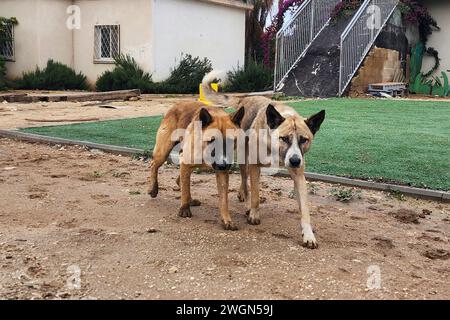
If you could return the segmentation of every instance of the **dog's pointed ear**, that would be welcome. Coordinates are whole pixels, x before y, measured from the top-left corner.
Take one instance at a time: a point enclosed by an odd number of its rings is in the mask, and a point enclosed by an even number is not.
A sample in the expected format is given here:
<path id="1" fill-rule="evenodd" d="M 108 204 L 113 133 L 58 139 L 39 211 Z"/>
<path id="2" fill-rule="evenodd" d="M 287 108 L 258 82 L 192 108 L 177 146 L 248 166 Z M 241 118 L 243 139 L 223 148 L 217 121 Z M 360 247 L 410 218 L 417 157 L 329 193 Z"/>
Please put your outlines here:
<path id="1" fill-rule="evenodd" d="M 240 107 L 235 113 L 230 116 L 233 123 L 238 127 L 240 127 L 242 120 L 245 114 L 245 109 L 244 107 Z"/>
<path id="2" fill-rule="evenodd" d="M 285 119 L 275 108 L 275 107 L 271 104 L 270 103 L 266 110 L 266 113 L 267 123 L 270 129 L 276 129 L 282 124 Z"/>
<path id="3" fill-rule="evenodd" d="M 213 121 L 213 119 L 211 115 L 208 111 L 207 109 L 203 108 L 200 111 L 199 116 L 199 120 L 200 120 L 202 124 L 202 128 L 205 128 L 209 126 Z"/>
<path id="4" fill-rule="evenodd" d="M 305 121 L 307 125 L 313 134 L 313 135 L 319 130 L 321 125 L 325 118 L 326 112 L 325 114 L 325 110 L 323 110 L 318 113 L 310 117 Z"/>

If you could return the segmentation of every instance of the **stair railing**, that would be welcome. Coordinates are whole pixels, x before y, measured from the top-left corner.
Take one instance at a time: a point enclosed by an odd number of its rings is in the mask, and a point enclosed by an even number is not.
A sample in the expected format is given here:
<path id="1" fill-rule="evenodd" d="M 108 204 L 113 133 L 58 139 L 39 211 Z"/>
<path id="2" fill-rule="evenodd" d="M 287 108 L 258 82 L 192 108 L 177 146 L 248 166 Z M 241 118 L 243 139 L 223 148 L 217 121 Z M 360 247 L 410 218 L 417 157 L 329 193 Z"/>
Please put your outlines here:
<path id="1" fill-rule="evenodd" d="M 305 0 L 296 11 L 291 18 L 279 31 L 276 36 L 276 49 L 274 79 L 274 91 L 278 90 L 289 73 L 303 57 L 312 43 L 326 26 L 329 22 L 331 13 L 335 7 L 342 0 Z"/>
<path id="2" fill-rule="evenodd" d="M 341 36 L 340 78 L 339 83 L 339 95 L 342 96 L 357 71 L 372 47 L 378 36 L 398 5 L 398 0 L 365 0 Z"/>

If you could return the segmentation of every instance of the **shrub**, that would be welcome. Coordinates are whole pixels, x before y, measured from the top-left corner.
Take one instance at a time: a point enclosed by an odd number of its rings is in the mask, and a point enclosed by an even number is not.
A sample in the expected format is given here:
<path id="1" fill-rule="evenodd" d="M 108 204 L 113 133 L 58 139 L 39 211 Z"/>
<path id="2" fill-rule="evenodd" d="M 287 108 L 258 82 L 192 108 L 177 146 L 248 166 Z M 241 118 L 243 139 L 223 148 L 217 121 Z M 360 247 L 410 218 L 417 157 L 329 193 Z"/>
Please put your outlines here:
<path id="1" fill-rule="evenodd" d="M 81 73 L 77 73 L 71 68 L 63 64 L 49 59 L 46 66 L 42 71 L 38 66 L 35 71 L 27 72 L 23 74 L 22 78 L 15 80 L 15 87 L 19 89 L 42 90 L 83 90 L 87 89 L 86 77 Z"/>
<path id="2" fill-rule="evenodd" d="M 104 72 L 97 81 L 96 85 L 97 91 L 106 91 L 132 89 L 140 89 L 142 93 L 197 93 L 199 85 L 203 79 L 204 75 L 212 70 L 212 63 L 206 58 L 202 59 L 188 55 L 183 55 L 179 64 L 172 70 L 168 79 L 161 82 L 152 82 L 152 76 L 141 69 L 133 57 L 121 55 L 115 60 L 116 66 L 114 70 Z"/>
<path id="3" fill-rule="evenodd" d="M 0 90 L 2 90 L 6 89 L 6 82 L 5 78 L 6 72 L 5 60 L 1 57 L 0 58 Z"/>
<path id="4" fill-rule="evenodd" d="M 13 25 L 17 25 L 18 23 L 17 19 L 13 17 L 14 18 L 8 18 L 0 17 L 0 47 L 6 42 L 11 40 L 4 32 L 6 27 L 11 24 Z M 7 88 L 7 82 L 5 78 L 6 74 L 6 63 L 5 59 L 1 56 L 0 57 L 0 90 L 3 90 Z"/>
<path id="5" fill-rule="evenodd" d="M 261 91 L 270 90 L 273 85 L 273 75 L 271 70 L 263 65 L 251 61 L 243 68 L 239 68 L 235 70 L 228 73 L 228 83 L 225 90 L 229 92 L 246 92 Z"/>
<path id="6" fill-rule="evenodd" d="M 169 92 L 165 93 L 197 93 L 199 88 L 199 84 L 201 83 L 204 76 L 212 70 L 212 64 L 210 60 L 206 58 L 202 59 L 198 57 L 193 57 L 189 54 L 187 54 L 182 56 L 180 63 L 172 70 L 170 75 L 167 80 L 163 81 L 164 85 L 163 87 L 166 87 Z"/>
<path id="7" fill-rule="evenodd" d="M 104 72 L 98 79 L 96 83 L 96 89 L 99 91 L 111 91 L 116 90 L 139 89 L 145 94 L 149 91 L 152 84 L 152 78 L 150 74 L 143 71 L 132 57 L 128 55 L 120 55 L 115 60 L 116 66 L 114 70 Z"/>

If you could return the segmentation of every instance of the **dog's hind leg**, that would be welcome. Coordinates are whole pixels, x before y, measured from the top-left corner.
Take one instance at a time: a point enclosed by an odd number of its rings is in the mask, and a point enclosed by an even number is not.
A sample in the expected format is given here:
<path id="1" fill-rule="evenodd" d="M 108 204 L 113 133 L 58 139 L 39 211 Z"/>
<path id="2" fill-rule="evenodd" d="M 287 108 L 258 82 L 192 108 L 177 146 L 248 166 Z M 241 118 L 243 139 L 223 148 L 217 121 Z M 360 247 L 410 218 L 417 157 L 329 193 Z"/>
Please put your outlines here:
<path id="1" fill-rule="evenodd" d="M 190 209 L 191 200 L 190 183 L 191 175 L 193 168 L 181 162 L 180 167 L 180 176 L 181 198 L 181 206 L 179 210 L 179 216 L 185 218 L 193 216 Z"/>
<path id="2" fill-rule="evenodd" d="M 318 244 L 317 242 L 311 226 L 310 215 L 309 209 L 307 201 L 307 187 L 306 180 L 304 174 L 304 168 L 300 169 L 289 169 L 289 172 L 294 182 L 294 186 L 298 204 L 301 217 L 301 222 L 303 238 L 303 246 L 312 249 L 318 248 Z"/>
<path id="3" fill-rule="evenodd" d="M 260 183 L 260 167 L 257 165 L 249 165 L 248 170 L 250 178 L 250 209 L 247 213 L 248 215 L 247 222 L 252 225 L 260 225 L 261 221 L 259 209 L 260 201 L 259 195 Z"/>
<path id="4" fill-rule="evenodd" d="M 240 170 L 241 180 L 240 189 L 238 194 L 238 198 L 240 202 L 246 202 L 248 198 L 248 172 L 247 165 L 245 164 L 241 164 L 240 166 L 239 164 Z"/>
<path id="5" fill-rule="evenodd" d="M 148 179 L 148 194 L 150 194 L 152 198 L 156 197 L 158 193 L 158 170 L 164 163 L 168 158 L 171 151 L 173 149 L 177 142 L 171 141 L 171 133 L 172 135 L 174 124 L 167 124 L 162 123 L 157 135 L 156 142 L 151 163 L 150 164 L 150 175 Z"/>
<path id="6" fill-rule="evenodd" d="M 201 204 L 200 200 L 196 199 L 192 199 L 192 197 L 190 201 L 190 206 L 200 206 Z M 180 175 L 179 175 L 176 180 L 176 183 L 179 188 L 180 186 Z"/>
<path id="7" fill-rule="evenodd" d="M 228 172 L 216 172 L 216 178 L 219 197 L 219 201 L 220 211 L 222 217 L 223 225 L 225 230 L 230 230 L 234 231 L 238 229 L 236 225 L 233 222 L 230 215 L 228 205 L 228 194 L 229 180 L 229 176 Z"/>

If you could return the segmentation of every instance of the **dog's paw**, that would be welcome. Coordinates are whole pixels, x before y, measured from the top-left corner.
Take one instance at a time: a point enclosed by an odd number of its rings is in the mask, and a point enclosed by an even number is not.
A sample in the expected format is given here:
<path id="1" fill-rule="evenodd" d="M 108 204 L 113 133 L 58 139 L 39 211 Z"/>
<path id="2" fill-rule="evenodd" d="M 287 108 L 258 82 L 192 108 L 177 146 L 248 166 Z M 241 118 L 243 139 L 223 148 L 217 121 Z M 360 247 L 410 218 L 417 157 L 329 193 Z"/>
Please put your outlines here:
<path id="1" fill-rule="evenodd" d="M 191 218 L 192 216 L 192 214 L 190 210 L 190 206 L 182 206 L 179 210 L 179 211 L 178 215 L 183 218 Z"/>
<path id="2" fill-rule="evenodd" d="M 156 198 L 158 194 L 159 189 L 158 184 L 157 182 L 155 183 L 149 188 L 148 193 L 152 198 Z"/>
<path id="3" fill-rule="evenodd" d="M 223 223 L 223 227 L 225 230 L 232 231 L 237 231 L 238 229 L 238 227 L 231 221 L 229 222 L 225 222 Z"/>
<path id="4" fill-rule="evenodd" d="M 303 247 L 310 249 L 316 249 L 318 248 L 318 244 L 316 240 L 305 240 L 305 237 L 303 240 Z"/>
<path id="5" fill-rule="evenodd" d="M 242 202 L 246 202 L 248 197 L 248 191 L 247 193 L 241 190 L 239 191 L 237 196 L 239 201 Z"/>
<path id="6" fill-rule="evenodd" d="M 261 222 L 260 216 L 258 211 L 256 210 L 249 210 L 246 212 L 247 218 L 247 220 L 248 224 L 253 225 L 259 225 Z"/>
<path id="7" fill-rule="evenodd" d="M 201 204 L 201 202 L 199 200 L 195 199 L 191 199 L 190 202 L 190 206 L 195 206 L 193 207 L 197 206 L 200 206 Z"/>
<path id="8" fill-rule="evenodd" d="M 318 244 L 313 232 L 310 224 L 302 224 L 302 228 L 303 232 L 302 231 L 303 239 L 303 247 L 310 249 L 316 249 L 318 248 Z"/>
<path id="9" fill-rule="evenodd" d="M 254 218 L 249 216 L 247 219 L 248 224 L 253 225 L 260 225 L 261 223 L 261 222 L 260 218 Z"/>

